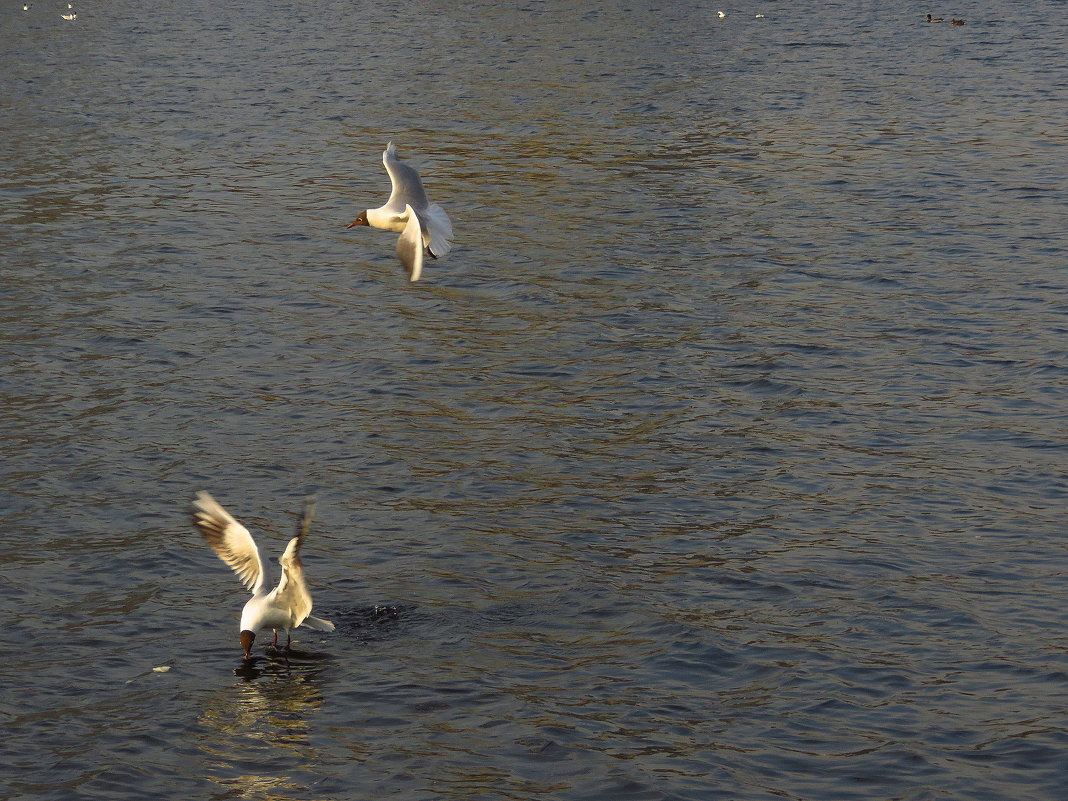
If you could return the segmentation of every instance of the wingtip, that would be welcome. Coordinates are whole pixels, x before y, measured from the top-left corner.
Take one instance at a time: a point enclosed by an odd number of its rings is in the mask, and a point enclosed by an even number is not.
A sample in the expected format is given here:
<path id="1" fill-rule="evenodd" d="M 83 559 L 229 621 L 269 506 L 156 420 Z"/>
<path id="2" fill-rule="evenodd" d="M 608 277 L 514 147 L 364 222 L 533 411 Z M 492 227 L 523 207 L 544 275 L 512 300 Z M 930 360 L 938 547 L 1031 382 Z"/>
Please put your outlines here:
<path id="1" fill-rule="evenodd" d="M 191 505 L 195 521 L 217 516 L 222 509 L 220 504 L 216 501 L 210 493 L 206 491 L 197 491 Z"/>
<path id="2" fill-rule="evenodd" d="M 306 536 L 311 527 L 312 521 L 316 506 L 317 499 L 315 495 L 311 495 L 304 498 L 302 513 L 298 523 L 296 537 L 301 538 Z"/>

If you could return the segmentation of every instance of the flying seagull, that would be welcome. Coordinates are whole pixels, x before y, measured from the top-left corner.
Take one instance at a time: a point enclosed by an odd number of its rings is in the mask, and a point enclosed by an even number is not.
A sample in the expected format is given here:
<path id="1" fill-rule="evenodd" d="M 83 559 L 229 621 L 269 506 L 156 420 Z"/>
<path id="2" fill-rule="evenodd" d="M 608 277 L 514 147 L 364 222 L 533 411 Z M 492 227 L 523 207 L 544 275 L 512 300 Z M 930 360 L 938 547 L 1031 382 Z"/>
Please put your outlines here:
<path id="1" fill-rule="evenodd" d="M 418 280 L 421 274 L 425 251 L 432 258 L 443 256 L 451 250 L 452 227 L 448 215 L 439 205 L 429 203 L 419 175 L 415 169 L 398 158 L 394 144 L 390 142 L 383 153 L 382 160 L 392 184 L 392 191 L 385 205 L 362 212 L 347 228 L 363 225 L 401 233 L 395 251 L 412 282 Z"/>
<path id="2" fill-rule="evenodd" d="M 307 499 L 297 531 L 280 558 L 281 576 L 277 586 L 269 590 L 269 576 L 266 563 L 249 531 L 233 517 L 207 492 L 199 492 L 192 505 L 193 522 L 220 559 L 230 566 L 253 596 L 244 606 L 240 621 L 240 642 L 247 660 L 251 658 L 251 650 L 257 631 L 268 628 L 274 630 L 274 645 L 278 644 L 278 628 L 286 631 L 288 648 L 291 642 L 290 630 L 302 625 L 317 631 L 332 631 L 336 628 L 331 622 L 311 616 L 312 599 L 306 585 L 299 550 L 310 527 L 315 499 Z"/>

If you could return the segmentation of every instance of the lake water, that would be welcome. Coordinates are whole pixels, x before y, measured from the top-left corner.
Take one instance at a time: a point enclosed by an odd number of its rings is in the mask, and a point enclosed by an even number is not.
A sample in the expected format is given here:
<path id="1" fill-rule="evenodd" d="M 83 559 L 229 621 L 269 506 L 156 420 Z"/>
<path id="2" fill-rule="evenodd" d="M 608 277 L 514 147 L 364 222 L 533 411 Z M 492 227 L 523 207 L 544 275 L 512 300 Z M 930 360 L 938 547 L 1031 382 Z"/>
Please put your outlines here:
<path id="1" fill-rule="evenodd" d="M 1062 799 L 1068 776 L 1068 572 L 1065 534 L 1068 440 L 1068 23 L 1066 3 L 969 0 L 956 8 L 837 3 L 710 5 L 537 2 L 510 4 L 76 0 L 76 21 L 59 19 L 66 3 L 6 0 L 2 10 L 0 373 L 4 532 L 0 542 L 0 610 L 3 620 L 0 799 L 77 799 L 493 799 L 759 801 Z M 289 662 L 257 645 L 254 664 L 243 666 L 236 623 L 245 592 L 189 525 L 188 502 L 208 489 L 278 556 L 306 493 L 320 496 L 304 559 L 319 615 L 338 624 L 333 635 L 300 630 Z M 389 192 L 380 152 L 393 139 L 456 227 L 456 249 L 409 285 L 393 254 L 395 234 L 344 225 Z M 926 12 L 967 18 L 965 26 L 923 23 Z"/>

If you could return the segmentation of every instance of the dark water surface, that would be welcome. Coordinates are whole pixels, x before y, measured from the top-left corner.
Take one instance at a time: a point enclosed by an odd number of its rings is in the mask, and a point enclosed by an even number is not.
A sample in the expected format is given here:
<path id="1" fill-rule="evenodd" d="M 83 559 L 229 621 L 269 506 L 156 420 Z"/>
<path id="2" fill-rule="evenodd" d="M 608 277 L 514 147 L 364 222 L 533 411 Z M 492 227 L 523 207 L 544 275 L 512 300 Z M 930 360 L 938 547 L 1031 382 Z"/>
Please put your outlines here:
<path id="1" fill-rule="evenodd" d="M 1065 530 L 1068 411 L 1068 80 L 1065 2 L 974 3 L 902 10 L 836 3 L 709 6 L 558 3 L 498 4 L 76 0 L 77 21 L 60 20 L 65 3 L 6 1 L 2 11 L 0 374 L 4 528 L 0 551 L 2 799 L 526 799 L 597 800 L 1061 799 L 1068 780 L 1068 589 Z M 305 492 L 321 497 L 305 560 L 320 615 L 338 623 L 333 636 L 301 630 L 290 662 L 264 651 L 242 672 L 236 622 L 244 591 L 188 524 L 186 506 L 196 490 L 210 490 L 278 555 Z M 393 256 L 394 234 L 343 226 L 387 194 L 379 153 L 390 138 L 415 162 L 456 226 L 456 249 L 409 286 Z M 922 24 L 926 11 L 968 18 L 964 27 Z"/>

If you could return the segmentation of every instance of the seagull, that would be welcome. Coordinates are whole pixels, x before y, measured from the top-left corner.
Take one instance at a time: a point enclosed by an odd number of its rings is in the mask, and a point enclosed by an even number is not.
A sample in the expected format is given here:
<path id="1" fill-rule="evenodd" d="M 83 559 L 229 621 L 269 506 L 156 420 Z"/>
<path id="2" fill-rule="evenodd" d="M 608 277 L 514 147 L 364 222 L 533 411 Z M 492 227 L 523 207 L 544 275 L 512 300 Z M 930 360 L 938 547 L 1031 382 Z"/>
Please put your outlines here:
<path id="1" fill-rule="evenodd" d="M 61 18 L 68 21 L 77 19 L 77 14 L 73 11 L 68 14 L 61 14 Z"/>
<path id="2" fill-rule="evenodd" d="M 251 659 L 251 650 L 258 629 L 274 630 L 274 645 L 278 645 L 278 629 L 283 629 L 287 636 L 286 648 L 291 645 L 290 630 L 302 625 L 317 631 L 332 631 L 336 628 L 331 622 L 311 616 L 312 600 L 305 583 L 299 549 L 310 527 L 314 505 L 313 497 L 306 501 L 296 535 L 291 539 L 280 560 L 281 574 L 277 587 L 269 589 L 269 575 L 261 554 L 249 531 L 217 503 L 208 492 L 199 492 L 192 505 L 193 522 L 218 557 L 232 568 L 253 596 L 244 606 L 240 621 L 240 641 L 246 659 Z"/>
<path id="3" fill-rule="evenodd" d="M 718 18 L 722 19 L 726 17 L 726 16 L 725 12 L 721 11 L 717 11 L 717 14 Z"/>
<path id="4" fill-rule="evenodd" d="M 418 280 L 422 270 L 424 250 L 435 259 L 448 253 L 451 249 L 452 225 L 446 213 L 438 204 L 429 204 L 420 177 L 415 169 L 397 157 L 395 146 L 391 140 L 383 153 L 382 160 L 392 184 L 392 191 L 385 205 L 361 213 L 347 228 L 362 225 L 401 233 L 396 246 L 396 253 L 412 282 Z"/>
<path id="5" fill-rule="evenodd" d="M 25 3 L 24 3 L 22 7 L 22 9 L 24 12 L 29 10 L 29 5 Z"/>

